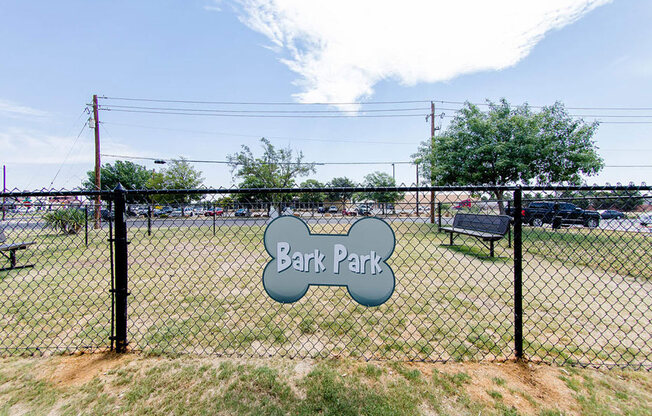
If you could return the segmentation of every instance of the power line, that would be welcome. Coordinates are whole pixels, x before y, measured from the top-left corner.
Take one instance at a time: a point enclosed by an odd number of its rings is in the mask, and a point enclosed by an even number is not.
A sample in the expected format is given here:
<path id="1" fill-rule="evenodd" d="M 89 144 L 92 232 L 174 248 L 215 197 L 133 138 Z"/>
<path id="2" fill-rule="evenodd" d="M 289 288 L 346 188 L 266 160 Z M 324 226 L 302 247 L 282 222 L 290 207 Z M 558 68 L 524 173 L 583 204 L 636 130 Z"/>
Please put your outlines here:
<path id="1" fill-rule="evenodd" d="M 652 111 L 652 107 L 627 107 L 623 106 L 615 107 L 565 107 L 566 109 L 575 110 L 601 110 L 628 111 Z M 468 103 L 473 105 L 482 106 L 489 106 L 489 103 L 475 103 L 463 101 L 456 101 L 436 100 L 432 100 L 435 102 L 445 104 L 453 104 L 464 105 Z M 550 107 L 548 106 L 544 106 L 528 105 L 529 107 L 534 108 L 539 108 Z"/>
<path id="2" fill-rule="evenodd" d="M 306 103 L 294 102 L 248 102 L 226 101 L 208 101 L 186 100 L 155 99 L 143 98 L 113 97 L 103 96 L 98 98 L 106 100 L 134 101 L 147 102 L 176 103 L 199 104 L 210 104 L 233 105 L 316 105 L 369 105 L 392 104 L 405 104 L 426 103 L 430 103 L 431 100 L 413 100 L 391 101 L 372 101 L 350 102 L 310 102 Z"/>
<path id="3" fill-rule="evenodd" d="M 600 124 L 652 124 L 652 121 L 604 121 L 596 120 L 600 122 Z"/>
<path id="4" fill-rule="evenodd" d="M 606 165 L 603 167 L 616 168 L 651 168 L 652 166 L 652 165 Z"/>
<path id="5" fill-rule="evenodd" d="M 327 165 L 375 165 L 408 164 L 415 164 L 411 161 L 370 161 L 368 162 L 283 162 L 267 163 L 263 162 L 263 164 L 280 165 L 320 165 L 318 166 Z M 231 164 L 240 165 L 241 163 L 217 160 L 202 160 L 182 158 L 175 159 L 157 158 L 153 157 L 135 156 L 108 154 L 102 154 L 101 156 L 107 157 L 139 160 L 162 161 L 177 161 L 182 160 L 193 163 L 227 164 Z"/>
<path id="6" fill-rule="evenodd" d="M 259 139 L 263 137 L 270 139 L 304 141 L 310 141 L 331 143 L 372 144 L 404 145 L 409 144 L 420 144 L 420 142 L 404 142 L 396 141 L 366 140 L 349 139 L 343 138 L 339 139 L 333 138 L 304 138 L 285 136 L 258 135 L 213 131 L 193 130 L 142 125 L 126 123 L 110 122 L 101 122 L 101 124 L 106 124 L 151 129 L 169 131 L 173 131 L 198 134 L 217 135 L 251 138 Z"/>
<path id="7" fill-rule="evenodd" d="M 156 107 L 133 106 L 119 105 L 105 105 L 100 107 L 100 110 L 111 111 L 117 111 L 117 109 L 151 110 L 155 111 L 176 112 L 218 113 L 233 114 L 316 114 L 331 113 L 339 114 L 343 116 L 354 117 L 358 116 L 357 111 L 335 110 L 238 110 L 216 109 L 184 108 Z M 611 114 L 570 114 L 571 117 L 604 118 L 652 118 L 652 114 L 648 115 L 635 114 L 637 115 Z M 419 107 L 405 108 L 373 109 L 360 111 L 361 113 L 378 112 L 426 111 L 427 109 Z M 462 108 L 440 108 L 440 110 L 451 111 L 458 111 Z M 434 117 L 454 117 L 443 113 L 438 113 Z"/>
<path id="8" fill-rule="evenodd" d="M 183 108 L 157 107 L 134 106 L 122 105 L 102 105 L 99 110 L 109 110 L 118 108 L 129 109 L 150 110 L 173 111 L 196 112 L 236 113 L 285 113 L 296 114 L 312 113 L 316 114 L 323 113 L 334 113 L 338 114 L 355 113 L 359 111 L 349 110 L 350 111 L 344 110 L 239 110 L 217 109 Z M 389 112 L 412 111 L 426 111 L 427 109 L 423 107 L 411 107 L 409 108 L 373 109 L 361 111 L 362 112 Z"/>
<path id="9" fill-rule="evenodd" d="M 391 118 L 414 117 L 426 117 L 428 114 L 423 113 L 419 114 L 393 114 L 371 115 L 280 115 L 258 114 L 228 114 L 206 113 L 181 112 L 171 111 L 129 110 L 131 109 L 112 109 L 104 108 L 103 111 L 110 111 L 130 113 L 152 114 L 173 115 L 201 116 L 220 117 L 260 118 L 306 118 L 310 119 L 319 118 L 342 118 L 346 119 L 365 118 Z M 600 124 L 652 124 L 652 121 L 604 121 L 596 119 Z M 600 116 L 570 115 L 574 117 L 610 117 L 608 116 Z M 454 116 L 450 115 L 440 114 L 439 117 L 444 117 L 449 118 Z"/>
<path id="10" fill-rule="evenodd" d="M 132 113 L 160 114 L 177 115 L 207 116 L 220 117 L 232 117 L 255 118 L 387 118 L 410 117 L 425 117 L 426 113 L 414 114 L 394 114 L 372 115 L 276 115 L 244 114 L 228 114 L 206 113 L 179 112 L 173 111 L 157 111 L 143 110 L 115 109 L 103 108 L 104 111 L 108 111 Z"/>
<path id="11" fill-rule="evenodd" d="M 86 127 L 86 121 L 82 127 L 72 144 L 72 145 L 58 169 L 53 178 L 51 182 L 50 187 L 51 188 L 54 182 L 60 173 L 62 168 L 68 159 L 76 145 L 78 140 Z M 75 122 L 75 124 L 80 120 L 83 114 L 87 112 L 88 108 L 86 107 L 79 116 Z"/>
<path id="12" fill-rule="evenodd" d="M 380 165 L 403 164 L 408 164 L 412 165 L 416 163 L 412 161 L 366 161 L 364 162 L 288 162 L 266 163 L 273 165 L 316 165 L 320 166 L 325 165 Z M 139 156 L 120 155 L 112 154 L 102 154 L 101 156 L 107 157 L 128 159 L 158 161 L 175 161 L 184 160 L 188 162 L 195 163 L 226 164 L 234 164 L 238 165 L 239 163 L 217 160 L 204 160 L 181 158 L 176 159 Z M 606 165 L 603 167 L 616 168 L 650 168 L 652 165 Z"/>
<path id="13" fill-rule="evenodd" d="M 348 102 L 288 102 L 242 101 L 212 101 L 190 100 L 155 99 L 147 98 L 119 97 L 111 97 L 103 96 L 98 98 L 105 100 L 113 100 L 143 102 L 176 103 L 197 104 L 243 105 L 286 105 L 293 106 L 316 105 L 371 105 L 394 104 L 404 104 L 427 103 L 433 102 L 447 104 L 465 105 L 467 103 L 480 106 L 488 106 L 490 103 L 476 103 L 465 101 L 435 100 L 408 100 L 386 101 L 370 101 Z M 626 111 L 652 111 L 652 107 L 638 107 L 616 106 L 609 107 L 589 106 L 583 106 L 579 107 L 565 107 L 566 109 L 577 110 L 603 110 Z M 545 106 L 528 105 L 529 107 L 536 108 L 544 108 Z"/>

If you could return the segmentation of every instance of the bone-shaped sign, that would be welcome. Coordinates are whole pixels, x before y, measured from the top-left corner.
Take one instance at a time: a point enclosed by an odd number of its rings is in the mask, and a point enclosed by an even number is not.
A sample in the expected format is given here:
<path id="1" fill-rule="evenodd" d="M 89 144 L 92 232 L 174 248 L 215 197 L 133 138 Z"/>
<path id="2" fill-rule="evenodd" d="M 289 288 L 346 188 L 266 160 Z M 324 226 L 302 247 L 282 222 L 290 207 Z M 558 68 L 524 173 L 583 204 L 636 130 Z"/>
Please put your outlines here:
<path id="1" fill-rule="evenodd" d="M 352 299 L 365 306 L 378 306 L 388 300 L 394 291 L 395 281 L 393 270 L 386 262 L 393 253 L 395 245 L 395 237 L 392 228 L 383 220 L 371 217 L 362 218 L 354 223 L 347 234 L 311 234 L 307 224 L 302 220 L 293 216 L 280 216 L 272 221 L 267 227 L 264 237 L 265 248 L 272 258 L 263 271 L 263 286 L 270 297 L 281 303 L 292 303 L 304 297 L 310 285 L 333 286 L 346 286 Z"/>

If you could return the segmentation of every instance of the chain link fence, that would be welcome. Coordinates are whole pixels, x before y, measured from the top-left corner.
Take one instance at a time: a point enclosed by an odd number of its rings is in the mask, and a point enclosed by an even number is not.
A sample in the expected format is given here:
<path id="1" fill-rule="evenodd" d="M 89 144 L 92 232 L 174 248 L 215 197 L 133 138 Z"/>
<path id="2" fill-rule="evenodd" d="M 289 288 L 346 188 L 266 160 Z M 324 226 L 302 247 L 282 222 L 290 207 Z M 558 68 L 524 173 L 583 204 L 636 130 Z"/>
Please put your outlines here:
<path id="1" fill-rule="evenodd" d="M 350 356 L 371 359 L 435 361 L 462 360 L 504 360 L 518 357 L 550 363 L 652 369 L 652 210 L 651 187 L 436 187 L 215 190 L 5 193 L 2 247 L 34 242 L 14 250 L 16 266 L 33 266 L 13 269 L 10 257 L 0 274 L 0 351 L 10 354 L 113 348 L 150 352 L 258 356 L 320 357 Z M 311 286 L 305 296 L 295 303 L 281 304 L 270 298 L 262 287 L 262 271 L 271 259 L 264 246 L 264 231 L 272 219 L 282 214 L 301 218 L 313 234 L 345 234 L 358 219 L 371 216 L 384 220 L 393 230 L 397 246 L 388 261 L 397 279 L 392 297 L 379 307 L 365 307 L 355 302 L 344 287 Z M 55 219 L 73 211 L 80 214 L 75 226 L 67 229 Z M 99 194 L 104 200 L 100 224 L 95 228 L 93 199 Z"/>

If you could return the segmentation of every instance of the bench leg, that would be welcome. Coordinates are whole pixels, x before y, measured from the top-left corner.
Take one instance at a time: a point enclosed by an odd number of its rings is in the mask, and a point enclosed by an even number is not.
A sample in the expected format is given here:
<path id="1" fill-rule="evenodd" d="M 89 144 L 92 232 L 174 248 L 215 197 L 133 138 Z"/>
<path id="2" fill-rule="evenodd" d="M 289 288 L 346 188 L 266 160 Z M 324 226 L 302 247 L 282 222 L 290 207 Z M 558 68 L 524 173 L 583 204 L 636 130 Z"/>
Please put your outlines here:
<path id="1" fill-rule="evenodd" d="M 492 239 L 490 242 L 490 257 L 494 257 L 494 242 Z"/>
<path id="2" fill-rule="evenodd" d="M 450 244 L 448 245 L 453 246 L 453 234 L 451 231 L 449 234 Z"/>
<path id="3" fill-rule="evenodd" d="M 15 255 L 16 250 L 9 250 L 9 254 L 8 258 L 10 262 L 10 267 L 8 267 L 0 268 L 0 271 L 5 271 L 17 269 L 30 268 L 34 266 L 32 263 L 32 265 L 16 266 L 17 263 L 16 258 L 16 253 Z"/>
<path id="4" fill-rule="evenodd" d="M 0 271 L 6 271 L 22 269 L 27 268 L 31 268 L 35 266 L 32 264 L 30 265 L 26 265 L 11 267 L 0 268 Z"/>

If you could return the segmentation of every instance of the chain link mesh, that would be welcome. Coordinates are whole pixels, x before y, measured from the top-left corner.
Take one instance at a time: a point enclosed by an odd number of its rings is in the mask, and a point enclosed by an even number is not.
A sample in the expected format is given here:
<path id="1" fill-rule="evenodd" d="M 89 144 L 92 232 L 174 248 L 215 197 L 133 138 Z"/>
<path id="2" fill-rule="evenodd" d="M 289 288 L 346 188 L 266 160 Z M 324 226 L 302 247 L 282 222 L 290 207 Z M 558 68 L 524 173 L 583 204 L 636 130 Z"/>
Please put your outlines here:
<path id="1" fill-rule="evenodd" d="M 245 193 L 206 190 L 157 192 L 128 191 L 127 224 L 129 269 L 128 348 L 139 351 L 247 356 L 327 357 L 346 356 L 374 359 L 441 361 L 456 360 L 503 360 L 514 358 L 514 224 L 502 232 L 487 223 L 502 215 L 515 216 L 513 196 L 521 188 L 405 188 L 397 189 L 353 189 L 347 198 L 329 200 L 326 189 L 283 191 L 255 190 Z M 608 187 L 527 187 L 522 189 L 523 317 L 524 351 L 526 359 L 561 364 L 652 368 L 652 251 L 652 228 L 647 211 L 652 203 L 649 186 L 636 188 Z M 112 319 L 110 222 L 95 230 L 89 217 L 88 246 L 84 226 L 72 234 L 49 226 L 48 213 L 64 209 L 63 205 L 52 204 L 42 209 L 25 212 L 12 205 L 2 223 L 7 244 L 27 241 L 36 243 L 17 251 L 17 264 L 34 264 L 32 268 L 0 271 L 2 350 L 8 354 L 54 350 L 106 348 L 111 345 Z M 358 218 L 371 215 L 386 220 L 396 235 L 396 249 L 388 262 L 397 277 L 394 294 L 382 306 L 367 308 L 353 301 L 344 287 L 311 286 L 304 298 L 292 304 L 279 304 L 267 296 L 261 282 L 262 270 L 270 259 L 263 245 L 263 233 L 272 216 L 295 215 L 306 221 L 312 233 L 344 234 Z"/>
<path id="2" fill-rule="evenodd" d="M 0 212 L 0 331 L 0 354 L 25 354 L 105 348 L 109 345 L 111 329 L 111 264 L 109 240 L 109 224 L 105 223 L 96 229 L 88 206 L 81 206 L 81 200 L 43 196 L 18 198 L 5 198 L 4 210 Z"/>

